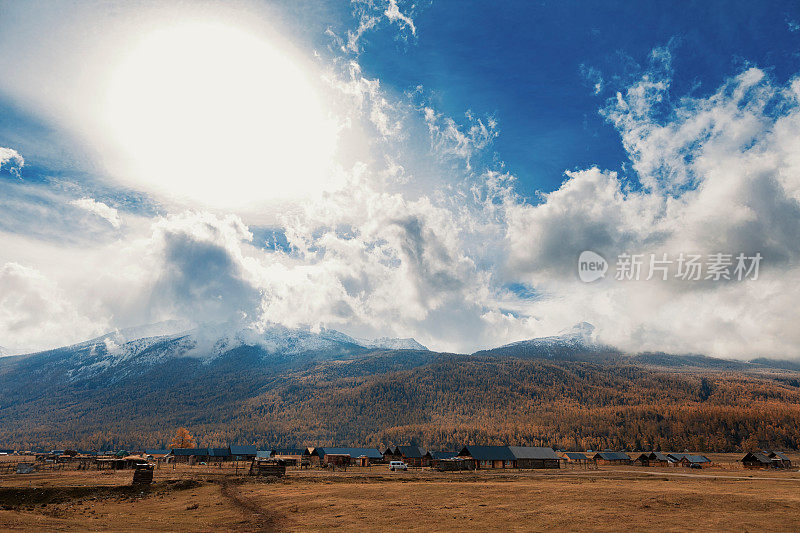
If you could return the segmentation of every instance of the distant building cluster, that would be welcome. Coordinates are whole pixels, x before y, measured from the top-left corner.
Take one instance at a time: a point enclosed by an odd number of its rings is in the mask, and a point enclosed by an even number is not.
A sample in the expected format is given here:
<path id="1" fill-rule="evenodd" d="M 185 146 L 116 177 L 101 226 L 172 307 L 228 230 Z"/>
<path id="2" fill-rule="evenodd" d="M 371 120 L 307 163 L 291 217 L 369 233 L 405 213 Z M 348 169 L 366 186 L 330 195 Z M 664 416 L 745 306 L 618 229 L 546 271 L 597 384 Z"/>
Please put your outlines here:
<path id="1" fill-rule="evenodd" d="M 232 445 L 227 447 L 200 448 L 147 449 L 133 453 L 126 451 L 87 451 L 55 450 L 43 452 L 4 450 L 0 454 L 34 455 L 37 462 L 58 464 L 71 463 L 79 468 L 114 469 L 134 468 L 153 463 L 182 463 L 192 465 L 233 462 L 271 461 L 287 466 L 310 467 L 331 467 L 366 466 L 399 462 L 410 467 L 431 467 L 441 470 L 519 469 L 556 469 L 564 467 L 595 467 L 599 465 L 630 465 L 648 467 L 671 467 L 706 468 L 714 464 L 707 456 L 700 454 L 654 451 L 633 453 L 609 450 L 580 452 L 570 451 L 557 451 L 547 447 L 466 445 L 457 451 L 431 451 L 415 445 L 389 446 L 382 452 L 377 448 L 345 447 L 318 447 L 262 449 L 249 445 Z M 742 459 L 742 465 L 747 469 L 764 468 L 786 469 L 793 465 L 787 454 L 777 451 L 748 452 Z"/>

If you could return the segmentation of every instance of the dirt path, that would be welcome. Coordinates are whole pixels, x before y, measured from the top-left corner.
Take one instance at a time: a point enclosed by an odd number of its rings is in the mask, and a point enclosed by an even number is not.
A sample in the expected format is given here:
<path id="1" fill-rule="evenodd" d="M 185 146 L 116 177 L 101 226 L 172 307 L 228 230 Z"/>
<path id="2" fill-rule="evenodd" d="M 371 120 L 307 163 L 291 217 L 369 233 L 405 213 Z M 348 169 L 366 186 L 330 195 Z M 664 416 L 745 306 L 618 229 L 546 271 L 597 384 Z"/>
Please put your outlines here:
<path id="1" fill-rule="evenodd" d="M 239 493 L 241 482 L 226 481 L 222 482 L 220 490 L 222 496 L 229 501 L 244 514 L 249 523 L 247 527 L 248 531 L 275 532 L 280 530 L 278 518 L 277 514 L 268 511 L 254 499 L 243 496 Z"/>

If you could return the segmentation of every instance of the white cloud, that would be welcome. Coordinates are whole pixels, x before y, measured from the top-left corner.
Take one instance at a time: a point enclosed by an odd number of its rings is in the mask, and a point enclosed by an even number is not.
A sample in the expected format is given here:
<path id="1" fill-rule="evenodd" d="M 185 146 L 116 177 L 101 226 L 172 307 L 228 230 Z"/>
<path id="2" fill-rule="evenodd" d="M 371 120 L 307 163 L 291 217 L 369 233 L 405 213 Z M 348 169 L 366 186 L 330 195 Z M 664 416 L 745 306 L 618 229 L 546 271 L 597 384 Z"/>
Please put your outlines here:
<path id="1" fill-rule="evenodd" d="M 115 228 L 119 228 L 121 224 L 121 220 L 116 209 L 109 206 L 104 203 L 95 200 L 91 198 L 82 198 L 71 201 L 70 204 L 94 214 L 106 220 Z"/>
<path id="2" fill-rule="evenodd" d="M 603 114 L 619 129 L 636 173 L 627 180 L 598 168 L 570 173 L 561 188 L 543 196 L 541 205 L 507 204 L 508 267 L 513 274 L 535 286 L 544 296 L 527 307 L 527 311 L 555 329 L 578 318 L 596 324 L 601 340 L 628 350 L 690 351 L 713 355 L 749 357 L 760 355 L 797 357 L 800 338 L 792 324 L 797 315 L 792 300 L 798 296 L 797 280 L 800 275 L 800 157 L 795 141 L 800 135 L 800 78 L 778 87 L 759 69 L 751 68 L 730 79 L 706 98 L 684 98 L 674 105 L 669 104 L 668 55 L 657 50 L 655 67 L 606 106 Z M 596 250 L 612 261 L 621 253 L 730 253 L 762 254 L 764 259 L 759 280 L 739 283 L 648 282 L 581 284 L 575 277 L 576 261 L 581 250 Z M 638 180 L 642 188 L 630 187 Z"/>
<path id="3" fill-rule="evenodd" d="M 458 124 L 454 119 L 438 112 L 430 106 L 423 106 L 421 109 L 435 148 L 442 156 L 453 156 L 463 159 L 467 165 L 467 169 L 471 169 L 471 158 L 478 152 L 488 147 L 499 134 L 496 122 L 493 117 L 488 117 L 484 120 L 476 117 L 469 110 L 465 114 L 467 125 L 463 126 Z"/>
<path id="4" fill-rule="evenodd" d="M 400 11 L 397 0 L 389 0 L 388 5 L 384 13 L 387 18 L 392 21 L 396 21 L 410 29 L 413 35 L 416 35 L 416 28 L 412 19 Z"/>
<path id="5" fill-rule="evenodd" d="M 5 168 L 13 174 L 19 177 L 20 172 L 25 163 L 23 157 L 15 150 L 8 148 L 0 147 L 0 170 Z"/>
<path id="6" fill-rule="evenodd" d="M 41 349 L 79 341 L 96 334 L 110 326 L 88 318 L 66 298 L 59 286 L 36 270 L 9 261 L 0 268 L 0 337 L 7 349 L 13 352 Z"/>
<path id="7" fill-rule="evenodd" d="M 416 36 L 416 27 L 409 13 L 414 8 L 413 4 L 409 10 L 401 9 L 397 0 L 352 0 L 354 15 L 358 17 L 359 25 L 355 30 L 348 31 L 346 43 L 337 38 L 341 51 L 356 54 L 360 54 L 362 46 L 360 42 L 365 34 L 378 28 L 384 18 L 390 22 L 399 25 L 400 31 L 397 37 L 403 40 L 407 40 L 407 32 L 410 31 L 411 37 Z"/>

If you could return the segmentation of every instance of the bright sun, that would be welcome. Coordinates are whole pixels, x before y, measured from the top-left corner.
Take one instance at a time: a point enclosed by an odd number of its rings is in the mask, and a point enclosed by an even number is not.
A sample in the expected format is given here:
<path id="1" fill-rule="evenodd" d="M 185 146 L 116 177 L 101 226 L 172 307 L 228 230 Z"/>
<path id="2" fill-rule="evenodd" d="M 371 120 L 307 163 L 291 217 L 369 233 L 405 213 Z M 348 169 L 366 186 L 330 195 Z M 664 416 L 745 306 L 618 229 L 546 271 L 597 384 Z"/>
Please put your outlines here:
<path id="1" fill-rule="evenodd" d="M 114 141 L 120 145 L 135 184 L 176 197 L 187 198 L 213 207 L 238 207 L 265 200 L 303 198 L 325 187 L 330 164 L 336 144 L 336 128 L 306 73 L 277 49 L 257 37 L 239 29 L 215 24 L 193 23 L 153 32 L 135 47 L 113 73 L 109 87 L 104 116 Z"/>

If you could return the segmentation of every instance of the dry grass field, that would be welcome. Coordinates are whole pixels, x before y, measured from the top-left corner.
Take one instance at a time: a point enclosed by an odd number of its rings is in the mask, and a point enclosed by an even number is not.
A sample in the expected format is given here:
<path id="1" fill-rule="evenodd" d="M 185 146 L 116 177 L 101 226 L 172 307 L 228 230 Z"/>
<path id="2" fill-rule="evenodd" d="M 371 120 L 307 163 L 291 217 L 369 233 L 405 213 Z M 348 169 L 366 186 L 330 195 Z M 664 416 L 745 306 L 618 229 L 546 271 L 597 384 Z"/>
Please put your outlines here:
<path id="1" fill-rule="evenodd" d="M 69 470 L 0 475 L 0 530 L 82 530 L 260 531 L 394 530 L 413 531 L 499 530 L 522 531 L 565 530 L 718 531 L 783 531 L 800 529 L 800 472 L 748 471 L 737 466 L 734 456 L 716 455 L 717 467 L 701 470 L 628 467 L 602 467 L 598 470 L 439 472 L 423 469 L 392 473 L 384 465 L 333 472 L 316 469 L 288 471 L 286 479 L 270 482 L 235 475 L 235 470 L 213 467 L 163 466 L 155 471 L 155 484 L 145 489 L 130 487 L 132 471 L 105 472 Z"/>

